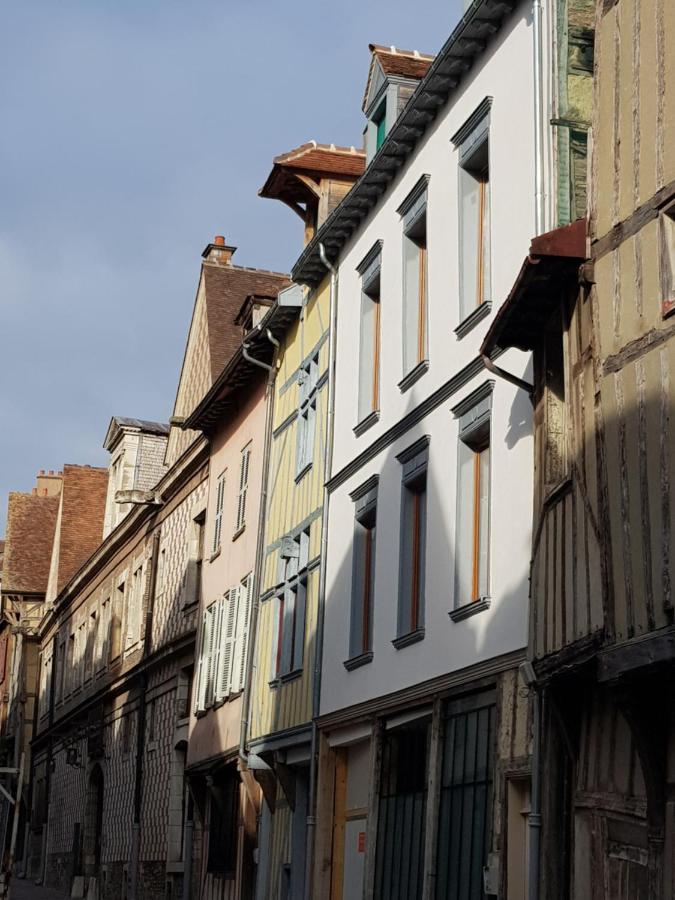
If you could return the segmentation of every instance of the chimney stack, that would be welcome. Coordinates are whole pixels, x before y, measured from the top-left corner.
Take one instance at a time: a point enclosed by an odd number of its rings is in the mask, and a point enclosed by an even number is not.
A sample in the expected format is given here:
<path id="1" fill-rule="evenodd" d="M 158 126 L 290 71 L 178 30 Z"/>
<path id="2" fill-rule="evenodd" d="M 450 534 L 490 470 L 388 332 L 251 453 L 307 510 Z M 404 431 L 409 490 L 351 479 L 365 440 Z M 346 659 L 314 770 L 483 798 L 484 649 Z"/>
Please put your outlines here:
<path id="1" fill-rule="evenodd" d="M 223 235 L 216 235 L 211 243 L 208 244 L 202 253 L 202 257 L 208 262 L 218 265 L 231 265 L 231 259 L 237 247 L 227 245 Z"/>

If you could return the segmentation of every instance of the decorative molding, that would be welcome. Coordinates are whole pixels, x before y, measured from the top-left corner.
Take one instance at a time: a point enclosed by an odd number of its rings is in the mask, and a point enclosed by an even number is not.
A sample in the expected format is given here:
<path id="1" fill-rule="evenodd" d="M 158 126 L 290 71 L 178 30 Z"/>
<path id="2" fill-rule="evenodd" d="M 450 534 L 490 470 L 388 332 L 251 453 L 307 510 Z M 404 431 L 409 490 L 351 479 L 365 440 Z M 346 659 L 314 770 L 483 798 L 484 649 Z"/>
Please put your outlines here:
<path id="1" fill-rule="evenodd" d="M 401 380 L 397 385 L 402 394 L 409 389 L 414 384 L 429 370 L 429 359 L 424 359 L 419 363 L 408 373 Z"/>
<path id="2" fill-rule="evenodd" d="M 417 200 L 427 191 L 430 178 L 430 174 L 422 174 L 411 190 L 396 211 L 400 216 L 404 216 L 412 207 Z"/>
<path id="3" fill-rule="evenodd" d="M 370 663 L 373 658 L 373 650 L 362 653 L 343 662 L 343 664 L 347 671 L 352 671 L 365 665 Z"/>
<path id="4" fill-rule="evenodd" d="M 371 427 L 379 421 L 380 415 L 380 409 L 374 410 L 370 413 L 355 426 L 354 425 L 353 432 L 357 438 L 360 436 Z"/>
<path id="5" fill-rule="evenodd" d="M 424 435 L 398 454 L 397 453 L 396 458 L 402 465 L 409 461 L 428 448 L 431 439 L 430 435 Z"/>
<path id="6" fill-rule="evenodd" d="M 488 596 L 462 605 L 448 612 L 449 616 L 453 622 L 458 622 L 490 608 L 491 602 L 491 598 Z"/>
<path id="7" fill-rule="evenodd" d="M 459 129 L 454 133 L 450 139 L 455 146 L 459 147 L 481 121 L 489 114 L 493 100 L 492 96 L 486 96 L 484 99 Z"/>
<path id="8" fill-rule="evenodd" d="M 478 388 L 473 391 L 459 403 L 451 409 L 452 414 L 457 418 L 463 415 L 475 406 L 481 401 L 492 394 L 496 380 L 490 379 L 481 384 Z"/>
<path id="9" fill-rule="evenodd" d="M 468 333 L 483 319 L 488 316 L 491 311 L 492 306 L 491 301 L 485 301 L 478 306 L 466 317 L 462 321 L 454 330 L 454 332 L 458 339 L 462 338 Z"/>
<path id="10" fill-rule="evenodd" d="M 359 499 L 370 491 L 378 487 L 379 481 L 379 474 L 374 474 L 359 486 L 352 491 L 349 495 L 352 500 L 355 501 Z"/>
<path id="11" fill-rule="evenodd" d="M 423 626 L 414 631 L 396 638 L 391 641 L 395 649 L 399 650 L 423 640 L 425 636 L 425 630 Z"/>
<path id="12" fill-rule="evenodd" d="M 383 239 L 378 239 L 364 257 L 360 263 L 355 267 L 359 275 L 363 275 L 363 274 L 382 252 L 383 243 Z"/>

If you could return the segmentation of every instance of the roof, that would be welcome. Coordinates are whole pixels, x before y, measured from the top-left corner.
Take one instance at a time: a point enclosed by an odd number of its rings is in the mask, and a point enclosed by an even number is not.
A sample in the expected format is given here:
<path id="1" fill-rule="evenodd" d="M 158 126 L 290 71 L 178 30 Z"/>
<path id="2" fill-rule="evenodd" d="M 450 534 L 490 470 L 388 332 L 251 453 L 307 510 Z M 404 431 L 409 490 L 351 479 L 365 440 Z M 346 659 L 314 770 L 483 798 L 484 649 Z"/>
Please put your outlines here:
<path id="1" fill-rule="evenodd" d="M 205 261 L 202 265 L 205 293 L 211 373 L 211 382 L 216 380 L 241 343 L 241 332 L 235 321 L 245 299 L 253 294 L 259 297 L 274 299 L 280 290 L 290 284 L 289 276 L 281 273 L 235 266 L 214 264 Z"/>
<path id="2" fill-rule="evenodd" d="M 2 588 L 4 592 L 45 594 L 47 587 L 52 547 L 60 499 L 58 496 L 44 496 L 31 493 L 11 492 L 8 499 L 8 510 L 2 574 Z"/>
<path id="3" fill-rule="evenodd" d="M 318 183 L 321 179 L 330 178 L 353 181 L 361 176 L 365 168 L 365 151 L 351 147 L 344 147 L 331 144 L 319 144 L 313 140 L 274 158 L 273 167 L 265 183 L 258 193 L 262 197 L 276 199 L 280 198 L 282 194 L 295 202 L 304 202 L 310 189 L 295 175 L 301 174 L 310 178 Z"/>
<path id="4" fill-rule="evenodd" d="M 72 576 L 94 552 L 102 541 L 104 516 L 108 483 L 108 468 L 74 465 L 65 465 L 63 469 L 63 483 L 60 501 L 59 520 L 55 537 L 56 590 L 57 594 Z"/>
<path id="5" fill-rule="evenodd" d="M 168 424 L 132 418 L 113 416 L 110 422 L 103 445 L 104 449 L 110 449 L 115 442 L 120 431 L 126 428 L 140 431 L 146 434 L 161 435 L 168 435 L 170 428 Z"/>
<path id="6" fill-rule="evenodd" d="M 318 285 L 326 273 L 319 256 L 319 245 L 323 244 L 329 260 L 335 262 L 349 239 L 385 193 L 389 184 L 414 151 L 441 107 L 445 105 L 474 63 L 486 49 L 504 22 L 519 4 L 519 0 L 474 0 L 436 57 L 360 179 L 326 220 L 306 247 L 292 270 L 293 280 L 313 286 Z"/>
<path id="7" fill-rule="evenodd" d="M 410 50 L 370 43 L 369 48 L 371 55 L 371 61 L 363 101 L 362 108 L 365 109 L 367 102 L 376 64 L 378 62 L 385 75 L 420 80 L 426 75 L 434 59 L 434 55 L 422 54 L 415 50 Z"/>
<path id="8" fill-rule="evenodd" d="M 490 355 L 496 348 L 505 349 L 513 347 L 526 351 L 534 349 L 551 314 L 561 301 L 561 292 L 578 283 L 578 271 L 581 264 L 586 258 L 586 232 L 587 220 L 582 218 L 569 225 L 560 227 L 537 237 L 532 240 L 529 254 L 525 259 L 509 295 L 495 317 L 483 342 L 481 353 Z"/>
<path id="9" fill-rule="evenodd" d="M 302 308 L 302 289 L 297 285 L 292 284 L 281 291 L 275 301 L 258 325 L 247 334 L 208 392 L 182 426 L 184 429 L 211 430 L 217 425 L 232 407 L 239 390 L 246 385 L 251 383 L 263 369 L 248 359 L 244 353 L 266 365 L 272 364 L 274 347 L 267 334 L 268 330 L 277 340 L 283 335 Z"/>

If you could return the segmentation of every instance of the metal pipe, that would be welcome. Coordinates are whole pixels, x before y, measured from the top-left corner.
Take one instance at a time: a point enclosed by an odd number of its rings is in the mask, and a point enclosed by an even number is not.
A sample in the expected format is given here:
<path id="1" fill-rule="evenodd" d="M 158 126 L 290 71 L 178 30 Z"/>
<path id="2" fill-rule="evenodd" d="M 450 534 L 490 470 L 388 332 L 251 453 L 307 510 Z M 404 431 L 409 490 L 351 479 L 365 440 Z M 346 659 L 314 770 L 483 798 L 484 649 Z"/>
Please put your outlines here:
<path id="1" fill-rule="evenodd" d="M 527 392 L 532 401 L 534 390 L 534 386 L 528 382 L 509 372 L 496 365 L 488 354 L 482 352 L 481 356 L 486 369 L 497 376 L 513 384 L 523 390 Z"/>
<path id="2" fill-rule="evenodd" d="M 534 92 L 535 166 L 534 178 L 535 182 L 535 234 L 539 235 L 545 231 L 545 212 L 546 202 L 544 184 L 544 140 L 543 125 L 544 121 L 543 106 L 543 87 L 542 26 L 542 0 L 533 0 L 532 5 L 533 27 L 534 80 Z"/>
<path id="3" fill-rule="evenodd" d="M 338 271 L 328 260 L 323 243 L 319 243 L 319 256 L 326 270 L 330 273 L 330 287 L 328 389 L 326 440 L 324 464 L 324 485 L 322 519 L 322 530 L 320 556 L 320 572 L 315 650 L 312 707 L 312 728 L 306 844 L 306 863 L 304 893 L 305 900 L 312 900 L 312 883 L 316 820 L 315 812 L 318 776 L 318 728 L 316 722 L 320 709 L 324 619 L 325 607 L 327 542 L 328 538 L 328 515 L 330 495 L 325 486 L 331 475 L 334 422 L 336 335 L 338 289 Z"/>
<path id="4" fill-rule="evenodd" d="M 242 342 L 242 354 L 244 358 L 249 362 L 266 370 L 270 373 L 274 367 L 251 356 L 248 352 L 248 346 L 249 346 L 247 342 Z"/>
<path id="5" fill-rule="evenodd" d="M 528 880 L 528 887 L 527 896 L 528 900 L 539 900 L 540 849 L 541 827 L 541 801 L 540 797 L 541 779 L 541 751 L 540 747 L 541 731 L 541 699 L 538 685 L 533 687 L 532 764 L 530 812 L 528 819 L 529 839 Z"/>

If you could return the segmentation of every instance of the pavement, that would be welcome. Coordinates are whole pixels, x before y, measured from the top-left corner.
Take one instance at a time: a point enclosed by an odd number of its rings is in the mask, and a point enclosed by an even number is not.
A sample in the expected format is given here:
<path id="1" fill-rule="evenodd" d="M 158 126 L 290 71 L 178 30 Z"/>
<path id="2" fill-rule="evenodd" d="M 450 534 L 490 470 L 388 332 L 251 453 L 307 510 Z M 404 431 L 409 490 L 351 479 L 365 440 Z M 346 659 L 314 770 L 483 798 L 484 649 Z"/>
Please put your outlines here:
<path id="1" fill-rule="evenodd" d="M 67 896 L 50 888 L 35 885 L 32 880 L 13 877 L 10 883 L 9 900 L 67 900 Z"/>

